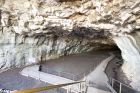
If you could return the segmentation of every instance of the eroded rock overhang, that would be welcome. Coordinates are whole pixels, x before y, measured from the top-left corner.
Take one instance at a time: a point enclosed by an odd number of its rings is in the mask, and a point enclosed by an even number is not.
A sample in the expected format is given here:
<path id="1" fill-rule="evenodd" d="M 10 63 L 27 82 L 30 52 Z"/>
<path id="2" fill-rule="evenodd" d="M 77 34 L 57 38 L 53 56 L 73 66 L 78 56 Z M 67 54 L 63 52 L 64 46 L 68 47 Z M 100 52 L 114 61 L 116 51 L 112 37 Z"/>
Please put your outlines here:
<path id="1" fill-rule="evenodd" d="M 0 20 L 1 18 L 0 27 L 0 40 L 1 46 L 0 53 L 0 68 L 5 69 L 12 67 L 18 66 L 18 67 L 31 64 L 35 62 L 39 62 L 41 60 L 45 60 L 69 54 L 85 52 L 91 51 L 93 49 L 98 49 L 111 47 L 115 45 L 115 43 L 112 39 L 113 37 L 126 36 L 130 35 L 135 32 L 140 30 L 140 0 L 0 0 Z"/>
<path id="2" fill-rule="evenodd" d="M 65 0 L 21 0 L 23 1 L 15 0 L 11 0 L 13 1 L 7 0 L 2 0 L 1 3 L 1 19 L 5 19 L 5 22 L 2 21 L 1 24 L 3 26 L 11 26 L 14 32 L 22 35 L 23 34 L 27 33 L 25 34 L 31 35 L 41 33 L 49 33 L 51 29 L 52 30 L 57 30 L 58 33 L 60 31 L 56 28 L 54 27 L 58 27 L 66 31 L 72 32 L 75 28 L 90 28 L 95 30 L 99 32 L 104 31 L 108 31 L 113 34 L 115 35 L 119 33 L 130 33 L 136 30 L 140 29 L 140 18 L 139 14 L 140 14 L 139 0 L 126 0 L 128 1 L 120 0 L 101 0 L 103 1 L 97 0 L 71 0 L 73 1 Z"/>

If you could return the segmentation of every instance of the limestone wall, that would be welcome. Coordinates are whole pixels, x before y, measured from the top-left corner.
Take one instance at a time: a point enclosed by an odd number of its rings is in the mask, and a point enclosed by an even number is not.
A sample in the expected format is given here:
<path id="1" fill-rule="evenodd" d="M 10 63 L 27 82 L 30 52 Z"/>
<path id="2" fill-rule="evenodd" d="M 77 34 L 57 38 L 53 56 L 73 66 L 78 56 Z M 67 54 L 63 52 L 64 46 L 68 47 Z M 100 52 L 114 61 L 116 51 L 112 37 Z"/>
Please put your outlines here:
<path id="1" fill-rule="evenodd" d="M 98 31 L 95 29 L 90 27 L 86 27 L 81 25 L 78 26 L 74 23 L 81 22 L 82 24 L 82 21 L 76 21 L 78 20 L 82 17 L 86 18 L 85 13 L 84 16 L 82 12 L 77 12 L 82 10 L 74 10 L 77 9 L 73 2 L 67 2 L 72 4 L 72 6 L 69 6 L 69 4 L 65 4 L 66 2 L 62 1 L 58 2 L 54 1 L 49 2 L 48 0 L 47 1 L 43 0 L 30 0 L 32 1 L 26 0 L 1 0 L 0 3 L 0 57 L 0 67 L 1 71 L 6 70 L 12 68 L 24 66 L 42 61 L 45 61 L 51 59 L 57 58 L 61 56 L 78 53 L 91 51 L 91 50 L 95 49 L 99 49 L 108 48 L 108 46 L 112 46 L 114 45 L 112 41 L 109 37 L 107 37 L 108 33 L 103 31 Z M 77 0 L 75 4 L 81 3 L 82 2 Z M 72 18 L 68 18 L 69 16 L 74 17 Z M 91 5 L 91 2 L 87 2 L 90 3 Z"/>
<path id="2" fill-rule="evenodd" d="M 10 27 L 3 27 L 0 32 L 0 68 L 2 72 L 2 69 L 6 69 L 24 66 L 28 65 L 42 61 L 47 61 L 45 60 L 53 59 L 57 58 L 61 56 L 72 54 L 86 52 L 96 49 L 110 48 L 108 46 L 108 45 L 112 46 L 112 41 L 106 38 L 102 39 L 103 38 L 94 38 L 94 40 L 88 38 L 76 36 L 72 36 L 74 37 L 68 35 L 66 36 L 58 36 L 53 34 L 47 35 L 49 34 L 36 34 L 32 36 L 18 35 L 20 34 L 14 33 L 13 33 Z"/>
<path id="3" fill-rule="evenodd" d="M 60 56 L 77 53 L 86 52 L 95 49 L 109 48 L 109 46 L 114 46 L 114 42 L 112 41 L 112 37 L 130 35 L 139 31 L 140 29 L 140 0 L 0 0 L 0 69 L 8 69 L 12 67 L 18 67 L 28 65 L 37 62 L 41 60 L 46 60 L 59 57 Z M 124 50 L 120 48 L 123 52 Z M 139 43 L 139 37 L 138 40 Z"/>
<path id="4" fill-rule="evenodd" d="M 124 64 L 122 66 L 122 70 L 127 78 L 128 78 L 129 81 L 130 79 L 130 84 L 134 89 L 139 90 L 140 90 L 140 75 L 139 77 L 140 72 L 139 67 L 140 69 L 140 44 L 139 46 L 140 41 L 139 43 L 140 37 L 140 32 L 136 32 L 138 33 L 134 33 L 130 35 L 127 35 L 127 34 L 123 36 L 115 37 L 114 36 L 114 40 L 117 44 L 121 51 L 122 56 L 124 60 Z"/>
<path id="5" fill-rule="evenodd" d="M 2 18 L 1 25 L 4 26 L 9 26 L 13 27 L 13 31 L 16 33 L 21 34 L 28 34 L 32 35 L 36 33 L 45 33 L 49 32 L 49 27 L 57 27 L 55 26 L 61 27 L 61 28 L 70 32 L 74 29 L 78 27 L 92 28 L 96 30 L 101 31 L 103 30 L 108 31 L 113 34 L 128 33 L 129 33 L 140 28 L 140 18 L 139 14 L 140 14 L 139 0 L 1 0 L 1 20 Z"/>

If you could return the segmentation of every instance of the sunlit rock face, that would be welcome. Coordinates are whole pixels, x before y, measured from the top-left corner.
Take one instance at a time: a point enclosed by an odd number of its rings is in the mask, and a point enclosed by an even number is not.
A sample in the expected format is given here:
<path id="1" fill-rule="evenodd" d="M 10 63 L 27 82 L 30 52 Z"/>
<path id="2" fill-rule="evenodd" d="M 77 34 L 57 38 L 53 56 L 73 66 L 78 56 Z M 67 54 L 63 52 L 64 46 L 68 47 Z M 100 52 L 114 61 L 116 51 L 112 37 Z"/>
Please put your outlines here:
<path id="1" fill-rule="evenodd" d="M 46 60 L 59 57 L 65 55 L 78 53 L 92 51 L 90 50 L 97 49 L 107 48 L 110 46 L 114 46 L 114 43 L 116 43 L 122 51 L 122 55 L 124 60 L 126 64 L 124 64 L 122 68 L 126 75 L 132 82 L 138 82 L 131 78 L 137 76 L 133 74 L 133 70 L 138 68 L 134 64 L 137 62 L 131 62 L 126 53 L 127 48 L 127 44 L 131 46 L 132 50 L 132 54 L 135 54 L 136 49 L 132 48 L 137 44 L 132 44 L 131 40 L 139 40 L 139 38 L 135 39 L 131 34 L 139 31 L 140 27 L 140 0 L 0 0 L 0 44 L 1 42 L 0 51 L 0 69 L 7 69 L 11 67 L 18 67 L 27 65 L 38 62 L 42 60 Z M 123 42 L 125 44 L 126 50 L 122 46 Z M 128 72 L 128 68 L 132 68 L 132 71 Z M 115 42 L 111 41 L 113 37 Z M 128 43 L 125 42 L 126 40 Z"/>
<path id="2" fill-rule="evenodd" d="M 87 27 L 83 25 L 82 25 L 84 21 L 80 21 L 82 17 L 86 18 L 85 14 L 80 12 L 76 12 L 77 10 L 75 5 L 71 6 L 70 5 L 65 3 L 70 3 L 74 4 L 74 3 L 67 1 L 62 0 L 58 1 L 48 0 L 1 0 L 0 3 L 1 8 L 0 9 L 0 43 L 0 67 L 1 71 L 11 68 L 19 67 L 28 65 L 51 59 L 57 58 L 61 56 L 78 53 L 87 52 L 96 49 L 104 49 L 114 46 L 114 44 L 110 37 L 108 37 L 109 33 L 104 31 L 99 31 L 91 27 Z M 77 0 L 77 4 L 82 2 Z M 76 25 L 77 22 L 82 24 Z M 80 9 L 81 5 L 79 8 Z"/>
<path id="3" fill-rule="evenodd" d="M 17 33 L 21 35 L 25 34 L 32 35 L 38 33 L 47 33 L 50 31 L 49 27 L 53 27 L 57 26 L 63 28 L 61 29 L 66 30 L 70 32 L 75 28 L 80 27 L 90 28 L 89 27 L 97 30 L 100 31 L 102 30 L 107 31 L 115 35 L 117 34 L 124 33 L 129 33 L 140 28 L 139 24 L 140 24 L 139 14 L 140 14 L 139 0 L 1 0 L 1 10 L 2 26 L 10 26 L 13 28 L 13 32 Z"/>
<path id="4" fill-rule="evenodd" d="M 126 74 L 127 78 L 131 81 L 130 85 L 134 88 L 140 91 L 140 75 L 139 77 L 140 72 L 139 67 L 140 69 L 140 32 L 139 32 L 129 35 L 126 34 L 126 35 L 118 37 L 114 37 L 114 42 L 115 40 L 118 46 L 121 50 L 122 52 L 122 56 L 124 60 L 124 63 L 122 67 L 123 72 Z"/>

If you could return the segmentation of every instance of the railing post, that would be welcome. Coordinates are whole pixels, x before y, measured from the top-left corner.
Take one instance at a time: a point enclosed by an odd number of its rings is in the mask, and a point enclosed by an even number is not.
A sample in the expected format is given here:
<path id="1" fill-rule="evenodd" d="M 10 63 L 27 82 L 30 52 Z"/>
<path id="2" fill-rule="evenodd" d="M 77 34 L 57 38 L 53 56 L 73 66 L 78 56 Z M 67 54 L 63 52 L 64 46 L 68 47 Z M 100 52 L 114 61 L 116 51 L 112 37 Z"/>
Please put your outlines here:
<path id="1" fill-rule="evenodd" d="M 112 88 L 114 85 L 114 79 L 112 77 L 111 82 Z"/>
<path id="2" fill-rule="evenodd" d="M 71 84 L 69 87 L 69 93 L 71 93 Z"/>
<path id="3" fill-rule="evenodd" d="M 78 93 L 80 93 L 80 84 L 77 84 L 78 88 L 77 87 Z"/>
<path id="4" fill-rule="evenodd" d="M 68 84 L 67 89 L 67 93 L 70 93 L 70 86 Z"/>
<path id="5" fill-rule="evenodd" d="M 122 87 L 122 83 L 120 83 L 119 93 L 121 93 Z"/>
<path id="6" fill-rule="evenodd" d="M 68 93 L 68 86 L 66 86 L 67 92 Z"/>
<path id="7" fill-rule="evenodd" d="M 79 85 L 79 93 L 82 93 L 81 88 L 81 83 L 77 84 Z"/>
<path id="8" fill-rule="evenodd" d="M 84 93 L 86 92 L 86 86 L 88 86 L 87 83 L 88 83 L 85 79 L 85 82 L 83 82 L 84 86 L 83 84 L 84 88 Z"/>
<path id="9" fill-rule="evenodd" d="M 82 93 L 82 83 L 80 83 L 80 92 Z"/>

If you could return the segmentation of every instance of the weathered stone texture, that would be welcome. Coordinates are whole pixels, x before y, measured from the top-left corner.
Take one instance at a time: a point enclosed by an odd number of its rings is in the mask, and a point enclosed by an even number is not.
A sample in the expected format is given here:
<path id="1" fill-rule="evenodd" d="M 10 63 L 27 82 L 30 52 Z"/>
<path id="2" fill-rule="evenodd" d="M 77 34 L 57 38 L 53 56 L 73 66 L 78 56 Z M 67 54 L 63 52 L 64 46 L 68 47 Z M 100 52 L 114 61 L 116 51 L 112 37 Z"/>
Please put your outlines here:
<path id="1" fill-rule="evenodd" d="M 121 33 L 129 33 L 135 30 L 139 29 L 140 24 L 139 23 L 139 17 L 140 19 L 139 12 L 140 14 L 139 0 L 76 0 L 71 1 L 67 0 L 59 0 L 30 0 L 31 1 L 25 0 L 21 0 L 23 1 L 17 0 L 7 0 L 3 0 L 2 5 L 2 22 L 1 22 L 3 26 L 7 25 L 8 26 L 12 26 L 15 32 L 20 34 L 29 33 L 27 34 L 36 33 L 40 33 L 45 32 L 47 33 L 48 29 L 47 31 L 48 26 L 54 27 L 56 26 L 60 27 L 64 30 L 70 31 L 71 32 L 76 27 L 86 27 L 86 28 L 90 27 L 95 29 L 99 31 L 102 30 L 102 29 L 114 34 Z M 8 25 L 8 21 L 10 22 Z"/>
<path id="2" fill-rule="evenodd" d="M 124 36 L 133 33 L 140 30 L 140 0 L 0 0 L 0 69 L 5 69 L 16 66 L 18 67 L 31 64 L 42 60 L 46 60 L 59 57 L 60 56 L 77 53 L 85 52 L 89 51 L 93 49 L 97 49 L 106 48 L 106 46 L 113 46 L 114 44 L 110 37 L 117 36 Z"/>
<path id="3" fill-rule="evenodd" d="M 42 60 L 46 60 L 54 58 L 58 58 L 60 56 L 71 54 L 91 51 L 92 49 L 96 49 L 107 48 L 106 45 L 111 45 L 114 43 L 107 37 L 110 33 L 103 31 L 99 31 L 87 25 L 92 23 L 92 20 L 89 19 L 92 18 L 92 14 L 95 12 L 92 8 L 93 3 L 90 1 L 67 1 L 61 0 L 63 1 L 47 0 L 1 0 L 0 3 L 0 38 L 0 49 L 1 53 L 0 66 L 1 69 L 8 69 L 8 68 L 17 66 L 18 67 L 31 64 L 36 63 Z M 99 46 L 102 45 L 102 47 Z M 94 12 L 89 12 L 92 11 Z"/>

